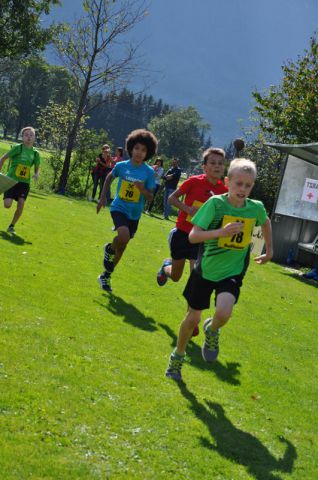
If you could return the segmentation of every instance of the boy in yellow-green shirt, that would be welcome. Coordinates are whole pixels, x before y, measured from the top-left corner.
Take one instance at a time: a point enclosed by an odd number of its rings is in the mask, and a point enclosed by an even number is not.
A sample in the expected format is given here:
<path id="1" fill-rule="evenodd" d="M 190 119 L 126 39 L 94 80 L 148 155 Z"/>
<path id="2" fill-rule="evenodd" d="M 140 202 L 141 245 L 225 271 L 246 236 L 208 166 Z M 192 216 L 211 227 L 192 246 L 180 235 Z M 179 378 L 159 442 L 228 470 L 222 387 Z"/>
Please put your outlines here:
<path id="1" fill-rule="evenodd" d="M 9 209 L 12 205 L 14 199 L 17 203 L 17 207 L 12 220 L 7 230 L 10 233 L 15 233 L 15 225 L 23 213 L 24 205 L 30 189 L 31 173 L 31 167 L 34 166 L 34 180 L 38 180 L 39 175 L 40 159 L 39 153 L 33 146 L 35 139 L 35 131 L 33 127 L 24 127 L 21 132 L 23 143 L 16 145 L 8 152 L 0 158 L 0 172 L 4 163 L 8 158 L 10 161 L 7 176 L 17 182 L 16 184 L 4 193 L 4 207 Z"/>
<path id="2" fill-rule="evenodd" d="M 225 194 L 212 196 L 198 211 L 191 221 L 194 226 L 189 234 L 189 242 L 194 243 L 200 243 L 199 256 L 183 293 L 189 305 L 186 316 L 180 326 L 176 349 L 171 354 L 166 376 L 178 381 L 182 381 L 181 370 L 185 356 L 186 347 L 192 335 L 193 330 L 200 322 L 202 311 L 209 308 L 211 295 L 215 290 L 215 310 L 213 316 L 204 322 L 205 341 L 202 347 L 202 357 L 207 362 L 214 362 L 217 358 L 219 351 L 219 331 L 230 319 L 234 305 L 238 300 L 246 266 L 246 258 L 248 254 L 254 225 L 260 225 L 264 236 L 266 253 L 253 259 L 260 264 L 264 264 L 273 258 L 271 225 L 262 202 L 254 200 L 248 198 L 254 185 L 256 177 L 256 165 L 248 159 L 236 159 L 231 162 L 228 173 L 229 181 L 229 192 Z"/>

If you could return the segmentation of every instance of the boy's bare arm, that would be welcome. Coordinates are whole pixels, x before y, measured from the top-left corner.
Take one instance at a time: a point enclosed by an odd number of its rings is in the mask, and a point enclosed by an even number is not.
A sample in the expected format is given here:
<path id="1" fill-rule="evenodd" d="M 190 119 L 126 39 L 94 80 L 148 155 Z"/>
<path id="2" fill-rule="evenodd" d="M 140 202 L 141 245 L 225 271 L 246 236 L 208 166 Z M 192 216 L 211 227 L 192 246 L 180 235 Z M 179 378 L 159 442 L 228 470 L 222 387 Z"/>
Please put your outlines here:
<path id="1" fill-rule="evenodd" d="M 134 182 L 135 185 L 140 191 L 143 194 L 147 201 L 151 202 L 153 199 L 153 192 L 149 190 L 147 190 L 144 186 L 143 182 L 137 181 Z"/>
<path id="2" fill-rule="evenodd" d="M 36 182 L 37 181 L 39 177 L 40 168 L 39 164 L 38 166 L 35 166 L 34 170 L 34 174 L 33 178 Z"/>
<path id="3" fill-rule="evenodd" d="M 261 228 L 265 243 L 265 249 L 266 253 L 257 257 L 254 258 L 254 261 L 259 264 L 264 264 L 271 260 L 273 256 L 272 237 L 272 232 L 271 223 L 268 217 L 265 222 L 261 227 Z"/>
<path id="4" fill-rule="evenodd" d="M 113 175 L 112 177 L 112 172 L 110 172 L 107 176 L 104 182 L 104 183 L 100 198 L 96 207 L 96 213 L 98 214 L 101 208 L 106 206 L 107 201 L 106 198 L 106 193 L 111 184 L 114 179 Z"/>
<path id="5" fill-rule="evenodd" d="M 227 223 L 224 227 L 218 229 L 210 230 L 204 230 L 198 226 L 194 225 L 189 235 L 189 239 L 190 243 L 201 243 L 205 241 L 215 239 L 221 237 L 229 237 L 241 232 L 243 228 L 243 223 L 239 222 Z"/>
<path id="6" fill-rule="evenodd" d="M 184 194 L 179 190 L 181 189 L 176 189 L 168 198 L 168 203 L 183 211 L 189 215 L 192 216 L 197 212 L 198 208 L 193 206 L 188 206 L 183 202 L 178 199 Z"/>

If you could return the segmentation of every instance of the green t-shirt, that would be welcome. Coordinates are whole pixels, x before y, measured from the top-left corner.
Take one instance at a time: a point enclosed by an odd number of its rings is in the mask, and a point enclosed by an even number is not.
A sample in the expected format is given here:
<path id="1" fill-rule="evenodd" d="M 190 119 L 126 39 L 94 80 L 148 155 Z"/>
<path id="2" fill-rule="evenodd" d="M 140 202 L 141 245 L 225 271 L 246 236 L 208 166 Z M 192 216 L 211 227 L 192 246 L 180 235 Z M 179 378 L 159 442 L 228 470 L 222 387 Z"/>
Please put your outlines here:
<path id="1" fill-rule="evenodd" d="M 35 148 L 29 148 L 22 144 L 19 144 L 12 147 L 12 149 L 8 152 L 8 156 L 10 160 L 10 163 L 7 175 L 18 182 L 30 183 L 31 175 L 31 168 L 34 164 L 35 167 L 39 166 L 40 162 L 40 158 L 39 153 Z"/>
<path id="2" fill-rule="evenodd" d="M 202 244 L 196 266 L 196 271 L 205 279 L 212 281 L 218 281 L 232 276 L 239 275 L 244 271 L 244 262 L 251 240 L 252 233 L 254 226 L 263 225 L 267 219 L 267 215 L 263 204 L 259 201 L 246 199 L 245 204 L 242 208 L 236 208 L 228 202 L 228 194 L 214 196 L 207 200 L 190 221 L 195 225 L 205 230 L 214 230 L 233 222 L 240 221 L 244 223 L 244 227 L 242 232 L 231 237 L 219 238 L 207 241 Z"/>

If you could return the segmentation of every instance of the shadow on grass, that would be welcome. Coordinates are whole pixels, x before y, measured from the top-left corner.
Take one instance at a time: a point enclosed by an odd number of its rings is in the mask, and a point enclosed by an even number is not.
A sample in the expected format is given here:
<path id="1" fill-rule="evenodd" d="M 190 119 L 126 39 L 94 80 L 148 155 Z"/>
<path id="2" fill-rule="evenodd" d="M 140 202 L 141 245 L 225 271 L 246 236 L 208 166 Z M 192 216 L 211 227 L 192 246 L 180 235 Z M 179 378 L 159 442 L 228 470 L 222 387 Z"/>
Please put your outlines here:
<path id="1" fill-rule="evenodd" d="M 156 219 L 163 220 L 163 217 L 161 213 L 161 215 L 157 213 L 152 213 L 152 212 L 148 214 L 147 215 L 144 211 L 143 213 L 148 216 Z"/>
<path id="2" fill-rule="evenodd" d="M 240 381 L 237 377 L 240 373 L 239 368 L 241 363 L 233 362 L 227 362 L 223 364 L 218 361 L 211 364 L 207 364 L 202 358 L 201 351 L 201 347 L 192 341 L 190 341 L 187 348 L 187 354 L 191 359 L 191 365 L 202 370 L 208 370 L 214 373 L 219 379 L 232 385 L 240 385 Z M 160 323 L 159 326 L 171 337 L 172 341 L 171 343 L 172 347 L 175 347 L 177 340 L 177 336 L 170 327 L 164 324 Z"/>
<path id="3" fill-rule="evenodd" d="M 109 295 L 105 293 L 103 296 L 109 300 L 108 305 L 100 304 L 112 313 L 118 316 L 123 317 L 124 322 L 128 323 L 133 326 L 142 330 L 148 331 L 152 332 L 157 330 L 156 322 L 153 318 L 145 316 L 143 313 L 131 304 L 126 302 L 120 297 L 116 296 L 112 294 Z"/>
<path id="4" fill-rule="evenodd" d="M 10 234 L 4 231 L 0 231 L 0 236 L 2 239 L 10 242 L 17 245 L 23 245 L 27 244 L 32 245 L 32 242 L 27 241 L 23 238 L 20 236 L 16 234 Z"/>
<path id="5" fill-rule="evenodd" d="M 253 435 L 236 427 L 226 416 L 224 409 L 221 405 L 215 402 L 207 401 L 201 404 L 183 382 L 178 385 L 181 393 L 190 404 L 190 409 L 194 414 L 207 428 L 210 434 L 211 438 L 200 437 L 200 441 L 202 446 L 217 453 L 221 456 L 232 462 L 243 466 L 247 469 L 248 473 L 258 480 L 281 480 L 280 476 L 272 473 L 273 471 L 287 473 L 292 473 L 294 462 L 297 457 L 296 449 L 293 444 L 282 436 L 278 437 L 281 443 L 286 445 L 286 449 L 282 458 L 276 459 L 270 452 L 264 444 Z"/>
<path id="6" fill-rule="evenodd" d="M 29 197 L 33 197 L 38 199 L 45 200 L 48 195 L 48 194 L 41 193 L 35 192 L 30 192 L 29 195 Z"/>
<path id="7" fill-rule="evenodd" d="M 285 272 L 279 272 L 283 275 L 291 277 L 305 284 L 308 284 L 313 286 L 318 287 L 318 281 L 312 279 L 306 278 L 299 274 L 295 272 L 287 271 L 283 271 Z"/>

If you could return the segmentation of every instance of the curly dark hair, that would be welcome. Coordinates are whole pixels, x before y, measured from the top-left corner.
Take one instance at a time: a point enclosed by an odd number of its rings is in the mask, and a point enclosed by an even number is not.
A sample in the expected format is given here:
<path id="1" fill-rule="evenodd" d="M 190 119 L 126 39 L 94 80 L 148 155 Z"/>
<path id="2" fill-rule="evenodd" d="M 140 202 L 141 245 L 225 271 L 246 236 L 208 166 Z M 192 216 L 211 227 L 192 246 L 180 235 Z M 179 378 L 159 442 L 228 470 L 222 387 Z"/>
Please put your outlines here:
<path id="1" fill-rule="evenodd" d="M 138 143 L 145 145 L 147 149 L 147 153 L 146 157 L 144 161 L 146 161 L 153 157 L 157 150 L 158 141 L 155 135 L 148 131 L 144 129 L 136 129 L 129 134 L 126 139 L 126 149 L 131 159 L 133 147 Z"/>

